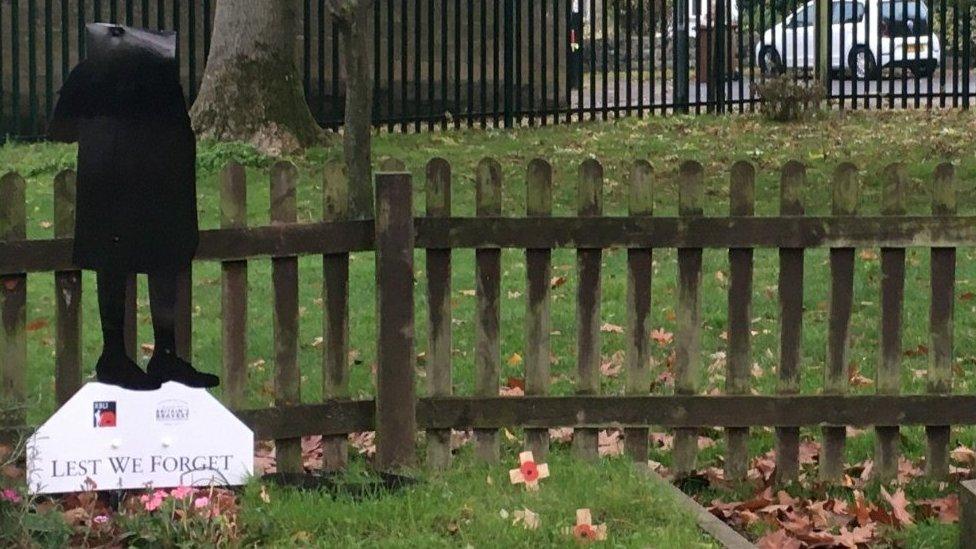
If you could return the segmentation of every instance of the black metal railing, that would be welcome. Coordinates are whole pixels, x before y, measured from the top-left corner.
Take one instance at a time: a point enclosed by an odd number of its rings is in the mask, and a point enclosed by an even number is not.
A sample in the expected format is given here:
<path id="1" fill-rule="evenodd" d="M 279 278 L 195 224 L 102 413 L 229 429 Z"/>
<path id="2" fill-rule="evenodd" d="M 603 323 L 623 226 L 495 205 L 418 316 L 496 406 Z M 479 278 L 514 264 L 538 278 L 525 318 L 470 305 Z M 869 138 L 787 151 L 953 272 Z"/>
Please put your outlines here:
<path id="1" fill-rule="evenodd" d="M 758 101 L 753 85 L 781 72 L 794 81 L 827 85 L 832 105 L 840 109 L 968 107 L 973 96 L 971 14 L 968 0 L 782 0 L 376 0 L 374 14 L 374 121 L 379 127 L 404 131 L 438 127 L 540 124 L 682 112 L 739 112 L 756 110 Z M 28 140 L 42 135 L 63 78 L 84 53 L 84 23 L 98 20 L 179 31 L 181 73 L 189 101 L 193 101 L 206 63 L 215 0 L 0 0 L 0 134 Z M 337 33 L 322 0 L 295 0 L 303 17 L 297 61 L 311 110 L 323 126 L 341 125 L 344 99 Z"/>

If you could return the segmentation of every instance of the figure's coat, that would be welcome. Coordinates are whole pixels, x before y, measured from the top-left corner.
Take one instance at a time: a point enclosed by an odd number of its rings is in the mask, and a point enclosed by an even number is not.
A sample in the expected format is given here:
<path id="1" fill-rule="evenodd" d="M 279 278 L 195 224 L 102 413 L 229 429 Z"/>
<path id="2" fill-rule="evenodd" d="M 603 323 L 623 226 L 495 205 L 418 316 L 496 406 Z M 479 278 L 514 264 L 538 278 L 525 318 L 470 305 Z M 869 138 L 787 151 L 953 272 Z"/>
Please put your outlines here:
<path id="1" fill-rule="evenodd" d="M 195 173 L 195 140 L 178 76 L 176 34 L 103 24 L 87 25 L 88 57 L 72 70 L 61 90 L 49 130 L 49 138 L 78 144 L 76 221 L 73 260 L 79 268 L 146 272 L 183 266 L 191 260 L 198 243 Z"/>

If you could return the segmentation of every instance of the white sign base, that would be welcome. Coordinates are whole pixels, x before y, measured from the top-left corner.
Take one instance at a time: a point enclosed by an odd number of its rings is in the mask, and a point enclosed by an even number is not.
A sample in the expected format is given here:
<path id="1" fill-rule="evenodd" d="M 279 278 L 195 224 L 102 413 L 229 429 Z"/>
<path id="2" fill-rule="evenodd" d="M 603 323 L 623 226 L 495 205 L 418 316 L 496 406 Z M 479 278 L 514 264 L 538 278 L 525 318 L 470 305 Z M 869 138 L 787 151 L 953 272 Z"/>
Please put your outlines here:
<path id="1" fill-rule="evenodd" d="M 30 493 L 39 494 L 72 492 L 88 489 L 104 490 L 214 485 L 237 485 L 245 483 L 253 473 L 253 432 L 205 390 L 192 388 L 170 381 L 155 391 L 133 391 L 110 385 L 92 382 L 85 385 L 29 438 L 27 449 L 27 480 Z"/>

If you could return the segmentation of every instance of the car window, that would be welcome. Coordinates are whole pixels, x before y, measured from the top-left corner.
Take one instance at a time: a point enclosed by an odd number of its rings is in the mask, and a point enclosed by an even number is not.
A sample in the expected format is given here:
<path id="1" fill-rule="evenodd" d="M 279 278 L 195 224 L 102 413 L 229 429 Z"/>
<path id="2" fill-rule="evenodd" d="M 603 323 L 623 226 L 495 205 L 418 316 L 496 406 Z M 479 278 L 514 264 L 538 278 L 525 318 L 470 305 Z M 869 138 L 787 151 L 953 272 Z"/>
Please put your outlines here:
<path id="1" fill-rule="evenodd" d="M 910 0 L 907 2 L 882 2 L 881 6 L 882 18 L 891 19 L 893 11 L 894 21 L 904 21 L 908 19 L 923 20 L 928 20 L 928 14 L 927 6 L 921 2 L 917 2 Z"/>
<path id="2" fill-rule="evenodd" d="M 795 27 L 804 27 L 813 25 L 816 20 L 816 4 L 811 4 L 798 10 L 795 15 L 793 22 Z"/>
<path id="3" fill-rule="evenodd" d="M 859 22 L 863 19 L 864 13 L 864 3 L 852 1 L 833 2 L 831 12 L 831 23 L 834 24 Z"/>
<path id="4" fill-rule="evenodd" d="M 885 32 L 894 36 L 906 36 L 926 34 L 930 31 L 927 6 L 923 2 L 915 0 L 906 1 L 887 1 L 881 3 L 882 26 Z"/>

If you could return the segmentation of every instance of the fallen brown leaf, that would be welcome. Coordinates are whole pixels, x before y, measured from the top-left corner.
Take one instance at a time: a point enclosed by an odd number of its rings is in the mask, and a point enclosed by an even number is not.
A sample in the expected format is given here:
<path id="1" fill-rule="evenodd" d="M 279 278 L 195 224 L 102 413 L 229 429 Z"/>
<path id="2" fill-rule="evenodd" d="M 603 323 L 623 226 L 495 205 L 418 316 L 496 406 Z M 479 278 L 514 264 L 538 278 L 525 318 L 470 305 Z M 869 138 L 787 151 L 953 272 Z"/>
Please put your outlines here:
<path id="1" fill-rule="evenodd" d="M 900 525 L 910 525 L 914 523 L 911 514 L 907 509 L 908 503 L 904 490 L 900 488 L 892 495 L 882 485 L 881 493 L 884 498 L 892 507 L 892 512 L 894 517 Z"/>
<path id="2" fill-rule="evenodd" d="M 758 549 L 800 549 L 804 546 L 800 541 L 790 537 L 785 529 L 779 529 L 777 531 L 767 534 L 758 540 L 757 545 Z"/>

